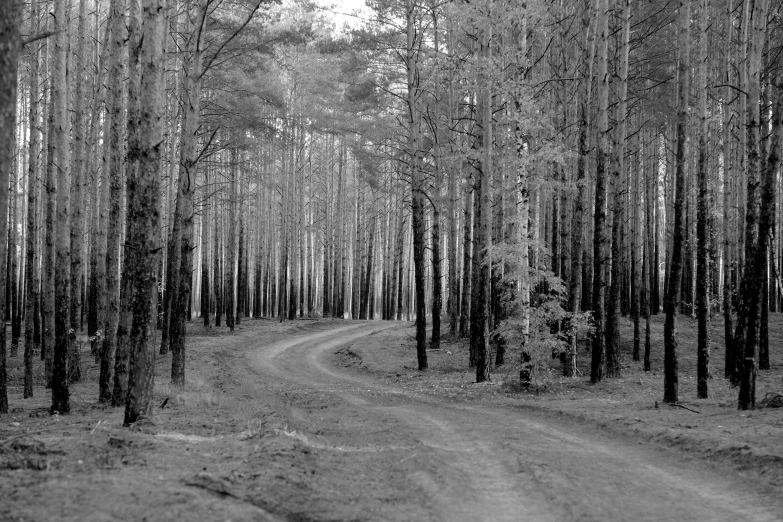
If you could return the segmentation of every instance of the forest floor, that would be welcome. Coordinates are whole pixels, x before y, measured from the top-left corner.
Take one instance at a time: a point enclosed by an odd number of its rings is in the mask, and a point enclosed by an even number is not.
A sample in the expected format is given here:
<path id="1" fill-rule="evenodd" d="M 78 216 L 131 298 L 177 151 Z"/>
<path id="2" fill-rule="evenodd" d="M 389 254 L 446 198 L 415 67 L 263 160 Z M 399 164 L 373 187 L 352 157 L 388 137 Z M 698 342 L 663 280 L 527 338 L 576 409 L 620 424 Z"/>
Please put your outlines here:
<path id="1" fill-rule="evenodd" d="M 498 369 L 490 383 L 477 385 L 467 367 L 467 344 L 445 341 L 440 351 L 429 351 L 430 372 L 416 371 L 412 323 L 305 320 L 284 323 L 245 319 L 234 332 L 189 324 L 186 387 L 179 391 L 168 386 L 170 355 L 157 358 L 155 421 L 123 429 L 122 411 L 97 404 L 97 368 L 85 345 L 82 362 L 85 380 L 72 386 L 72 413 L 49 416 L 49 392 L 36 385 L 34 399 L 21 398 L 21 357 L 10 358 L 10 415 L 0 417 L 0 521 L 96 520 L 224 520 L 579 520 L 783 520 L 783 449 L 783 408 L 737 412 L 735 391 L 722 380 L 722 325 L 714 322 L 711 399 L 697 400 L 695 392 L 695 322 L 680 318 L 680 404 L 698 412 L 662 405 L 662 318 L 653 320 L 653 371 L 646 374 L 630 356 L 630 325 L 623 322 L 623 377 L 592 386 L 585 378 L 559 379 L 555 363 L 549 382 L 528 392 L 518 390 L 516 364 Z M 783 391 L 783 314 L 770 319 L 772 370 L 759 372 L 758 399 L 769 391 Z M 588 363 L 588 352 L 580 351 L 580 368 Z"/>

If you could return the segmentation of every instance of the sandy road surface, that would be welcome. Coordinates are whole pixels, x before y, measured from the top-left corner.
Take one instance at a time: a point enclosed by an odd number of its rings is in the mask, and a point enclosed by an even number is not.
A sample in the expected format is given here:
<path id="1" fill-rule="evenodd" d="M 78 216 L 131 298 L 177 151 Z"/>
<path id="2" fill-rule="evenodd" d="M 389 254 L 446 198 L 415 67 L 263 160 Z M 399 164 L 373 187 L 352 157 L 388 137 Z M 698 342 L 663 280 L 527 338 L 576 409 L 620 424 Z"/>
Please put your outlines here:
<path id="1" fill-rule="evenodd" d="M 444 401 L 436 396 L 414 394 L 375 381 L 369 376 L 329 362 L 337 348 L 390 326 L 356 322 L 330 331 L 299 335 L 265 346 L 262 339 L 247 346 L 247 356 L 253 371 L 265 378 L 266 384 L 291 400 L 291 416 L 308 431 L 297 435 L 315 447 L 344 454 L 345 465 L 351 467 L 351 454 L 362 454 L 365 467 L 353 470 L 363 481 L 383 481 L 386 488 L 415 491 L 431 520 L 508 520 L 600 521 L 609 520 L 660 521 L 783 521 L 783 507 L 779 501 L 756 493 L 731 474 L 722 473 L 693 459 L 681 459 L 678 455 L 607 436 L 594 428 L 572 421 L 547 417 L 519 408 Z M 391 505 L 377 517 L 406 519 L 405 513 Z"/>

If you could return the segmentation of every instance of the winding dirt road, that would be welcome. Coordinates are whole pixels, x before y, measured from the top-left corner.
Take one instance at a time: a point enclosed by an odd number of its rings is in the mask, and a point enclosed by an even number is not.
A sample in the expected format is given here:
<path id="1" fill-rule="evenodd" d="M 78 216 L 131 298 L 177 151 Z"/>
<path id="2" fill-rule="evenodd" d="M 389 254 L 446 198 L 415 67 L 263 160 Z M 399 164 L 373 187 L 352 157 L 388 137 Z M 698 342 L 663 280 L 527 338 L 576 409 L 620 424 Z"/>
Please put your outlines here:
<path id="1" fill-rule="evenodd" d="M 431 520 L 630 521 L 783 521 L 781 502 L 753 491 L 738 478 L 678 453 L 617 439 L 579 422 L 548 416 L 518 407 L 444 401 L 434 395 L 413 394 L 402 389 L 374 381 L 370 375 L 333 364 L 332 355 L 340 347 L 394 325 L 351 323 L 333 330 L 299 335 L 265 346 L 262 340 L 246 348 L 251 370 L 289 402 L 292 434 L 317 449 L 340 456 L 337 466 L 345 466 L 345 472 L 360 476 L 358 481 L 378 483 L 388 496 L 381 506 L 364 513 L 364 518 L 404 519 L 425 517 Z M 411 511 L 402 500 L 413 497 L 419 509 Z M 351 495 L 344 491 L 335 491 L 335 495 Z"/>

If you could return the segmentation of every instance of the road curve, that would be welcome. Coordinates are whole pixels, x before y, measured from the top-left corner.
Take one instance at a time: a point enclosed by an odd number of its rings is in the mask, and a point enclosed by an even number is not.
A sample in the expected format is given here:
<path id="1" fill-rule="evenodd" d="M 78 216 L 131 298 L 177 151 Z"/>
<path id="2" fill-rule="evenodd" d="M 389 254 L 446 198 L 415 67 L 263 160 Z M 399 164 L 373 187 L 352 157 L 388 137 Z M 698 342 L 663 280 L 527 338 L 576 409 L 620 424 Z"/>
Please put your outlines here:
<path id="1" fill-rule="evenodd" d="M 253 369 L 281 388 L 327 397 L 343 406 L 320 411 L 318 418 L 310 418 L 311 432 L 322 423 L 343 427 L 343 440 L 351 441 L 352 433 L 364 445 L 373 445 L 379 458 L 389 458 L 382 449 L 396 449 L 405 463 L 407 478 L 427 500 L 432 520 L 563 521 L 783 521 L 781 502 L 754 492 L 737 477 L 719 473 L 697 460 L 677 459 L 676 454 L 613 438 L 579 422 L 549 418 L 519 408 L 470 403 L 441 402 L 437 397 L 410 393 L 389 385 L 376 382 L 368 375 L 329 364 L 329 358 L 337 348 L 394 325 L 387 323 L 351 323 L 333 330 L 300 335 L 265 346 L 262 340 L 248 349 L 248 360 Z"/>

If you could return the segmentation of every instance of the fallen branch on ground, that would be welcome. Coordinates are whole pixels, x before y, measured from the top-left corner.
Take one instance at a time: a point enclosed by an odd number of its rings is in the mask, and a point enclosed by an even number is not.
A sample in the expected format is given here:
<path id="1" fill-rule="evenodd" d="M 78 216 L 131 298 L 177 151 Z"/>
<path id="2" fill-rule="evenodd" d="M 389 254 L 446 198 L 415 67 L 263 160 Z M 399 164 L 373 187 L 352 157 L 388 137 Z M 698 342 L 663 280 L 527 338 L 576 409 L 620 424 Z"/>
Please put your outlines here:
<path id="1" fill-rule="evenodd" d="M 674 403 L 669 403 L 668 402 L 669 406 L 675 407 L 679 407 L 695 413 L 700 414 L 700 412 L 680 404 Z"/>

